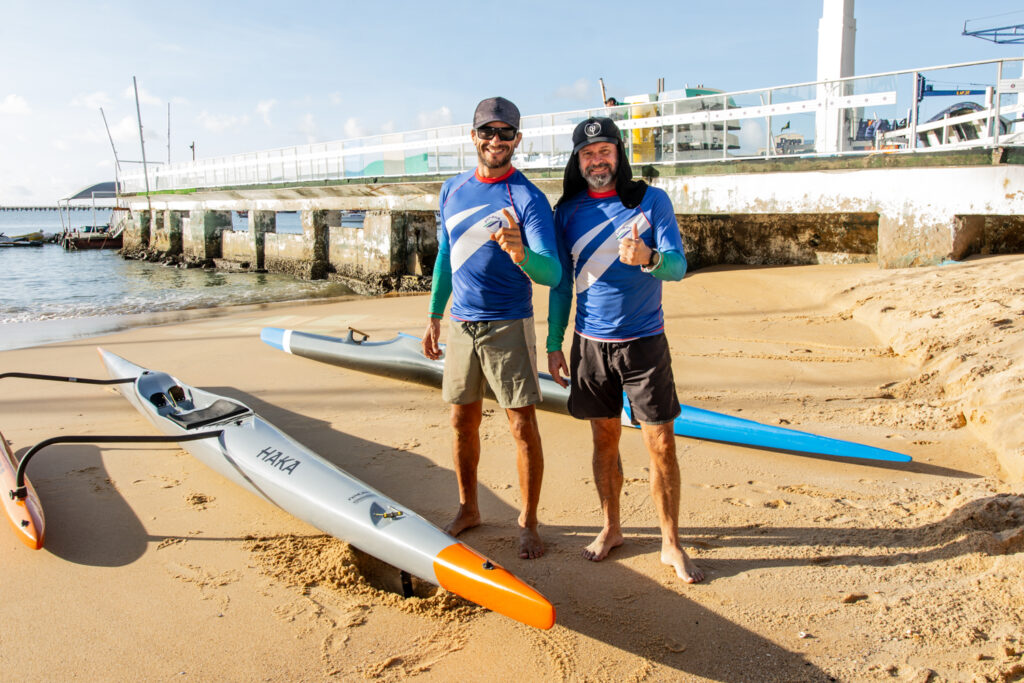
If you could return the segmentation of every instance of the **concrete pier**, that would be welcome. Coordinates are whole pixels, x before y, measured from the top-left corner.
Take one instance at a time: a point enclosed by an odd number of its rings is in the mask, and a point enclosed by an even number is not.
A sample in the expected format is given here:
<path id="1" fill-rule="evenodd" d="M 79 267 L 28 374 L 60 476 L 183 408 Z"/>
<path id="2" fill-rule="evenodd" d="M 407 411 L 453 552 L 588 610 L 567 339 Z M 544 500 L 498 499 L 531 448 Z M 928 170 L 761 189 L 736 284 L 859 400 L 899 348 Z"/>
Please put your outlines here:
<path id="1" fill-rule="evenodd" d="M 764 159 L 635 167 L 634 173 L 671 195 L 691 268 L 722 264 L 793 264 L 873 262 L 884 268 L 931 265 L 977 253 L 1024 252 L 1024 149 L 997 148 L 913 154 Z M 343 280 L 362 292 L 428 288 L 437 251 L 436 218 L 438 195 L 445 177 L 414 176 L 381 182 L 368 179 L 299 183 L 284 187 L 228 187 L 211 190 L 126 197 L 133 217 L 125 239 L 125 255 L 237 270 L 281 272 L 304 278 Z M 525 172 L 554 203 L 561 191 L 561 169 L 530 169 Z M 283 234 L 276 232 L 277 211 L 301 211 L 302 234 Z M 249 232 L 233 232 L 230 211 L 249 211 Z M 364 210 L 365 219 L 361 227 L 342 226 L 343 211 Z"/>
<path id="2" fill-rule="evenodd" d="M 881 154 L 866 157 L 811 160 L 793 159 L 766 164 L 722 164 L 718 172 L 694 176 L 690 167 L 659 167 L 656 184 L 668 191 L 677 213 L 695 215 L 793 216 L 792 225 L 805 225 L 812 216 L 820 237 L 837 245 L 845 243 L 834 217 L 851 214 L 876 215 L 875 247 L 866 252 L 864 239 L 837 253 L 825 249 L 821 263 L 859 254 L 886 268 L 933 265 L 948 259 L 960 259 L 983 248 L 1015 250 L 1012 235 L 1022 230 L 1018 217 L 1024 214 L 1024 155 L 1016 149 L 978 150 L 897 157 Z M 977 220 L 988 216 L 1004 216 L 1003 230 L 1011 239 L 989 240 L 986 247 L 978 235 Z M 769 260 L 778 250 L 750 249 L 756 260 L 758 251 Z M 784 218 L 775 233 L 777 240 L 784 236 Z M 733 173 L 722 173 L 731 165 Z"/>

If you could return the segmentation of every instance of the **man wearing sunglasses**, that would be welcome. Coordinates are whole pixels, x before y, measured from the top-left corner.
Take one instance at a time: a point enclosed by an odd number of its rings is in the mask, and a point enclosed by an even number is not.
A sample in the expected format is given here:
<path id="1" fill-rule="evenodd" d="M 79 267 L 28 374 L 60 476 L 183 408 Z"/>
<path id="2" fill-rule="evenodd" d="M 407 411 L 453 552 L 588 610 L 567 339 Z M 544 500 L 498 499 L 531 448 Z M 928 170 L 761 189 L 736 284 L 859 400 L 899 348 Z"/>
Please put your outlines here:
<path id="1" fill-rule="evenodd" d="M 561 277 L 550 205 L 545 196 L 511 165 L 512 156 L 521 139 L 519 110 L 508 99 L 497 97 L 481 101 L 475 111 L 471 137 L 479 158 L 477 168 L 445 181 L 440 193 L 439 249 L 434 268 L 427 328 L 422 341 L 425 356 L 440 359 L 440 322 L 450 296 L 452 301 L 442 389 L 443 399 L 452 404 L 453 454 L 460 500 L 459 511 L 445 530 L 454 535 L 481 523 L 477 486 L 483 399 L 488 386 L 506 413 L 517 450 L 517 469 L 523 503 L 519 518 L 519 558 L 530 559 L 542 556 L 545 547 L 539 536 L 537 512 L 543 471 L 543 456 L 535 409 L 541 398 L 537 372 L 531 281 L 554 287 Z"/>
<path id="2" fill-rule="evenodd" d="M 661 299 L 663 282 L 682 280 L 687 268 L 680 233 L 669 196 L 662 190 L 634 180 L 618 127 L 610 118 L 589 118 L 577 125 L 572 138 L 574 149 L 564 173 L 563 193 L 556 205 L 555 221 L 564 272 L 560 284 L 550 292 L 548 350 L 550 375 L 562 386 L 570 385 L 569 411 L 574 417 L 591 421 L 593 445 L 592 465 L 604 517 L 603 531 L 582 551 L 587 560 L 600 561 L 624 541 L 620 524 L 619 498 L 624 480 L 619 449 L 624 393 L 628 399 L 631 418 L 640 425 L 650 457 L 650 485 L 662 535 L 661 561 L 673 568 L 680 579 L 691 584 L 703 580 L 703 572 L 693 564 L 679 543 L 680 478 L 672 423 L 680 413 L 666 337 Z M 576 320 L 568 368 L 561 348 L 568 321 L 574 284 L 576 289 Z M 571 369 L 571 381 L 560 376 Z"/>

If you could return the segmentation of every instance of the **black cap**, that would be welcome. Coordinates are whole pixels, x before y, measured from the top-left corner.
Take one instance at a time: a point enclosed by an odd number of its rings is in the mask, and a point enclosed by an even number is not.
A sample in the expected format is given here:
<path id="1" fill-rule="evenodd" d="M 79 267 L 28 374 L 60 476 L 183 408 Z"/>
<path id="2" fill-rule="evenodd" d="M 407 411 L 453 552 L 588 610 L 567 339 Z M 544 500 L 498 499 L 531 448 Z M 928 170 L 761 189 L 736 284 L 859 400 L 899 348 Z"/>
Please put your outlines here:
<path id="1" fill-rule="evenodd" d="M 473 128 L 476 129 L 495 121 L 503 122 L 517 129 L 520 127 L 520 112 L 514 103 L 502 97 L 493 97 L 481 101 L 476 108 L 473 121 Z"/>
<path id="2" fill-rule="evenodd" d="M 607 142 L 616 144 L 621 141 L 620 131 L 612 119 L 604 117 L 599 118 L 591 117 L 577 125 L 572 135 L 573 149 L 574 154 L 587 145 L 598 142 Z"/>
<path id="3" fill-rule="evenodd" d="M 615 188 L 619 199 L 624 206 L 631 209 L 637 207 L 645 195 L 648 185 L 642 180 L 632 180 L 632 171 L 621 135 L 617 126 L 610 118 L 590 118 L 580 123 L 574 131 L 572 137 L 574 149 L 566 166 L 563 178 L 563 193 L 556 205 L 561 204 L 587 189 L 587 183 L 582 174 L 579 162 L 579 150 L 589 144 L 597 142 L 609 142 L 617 146 L 617 161 L 618 165 L 615 181 Z"/>

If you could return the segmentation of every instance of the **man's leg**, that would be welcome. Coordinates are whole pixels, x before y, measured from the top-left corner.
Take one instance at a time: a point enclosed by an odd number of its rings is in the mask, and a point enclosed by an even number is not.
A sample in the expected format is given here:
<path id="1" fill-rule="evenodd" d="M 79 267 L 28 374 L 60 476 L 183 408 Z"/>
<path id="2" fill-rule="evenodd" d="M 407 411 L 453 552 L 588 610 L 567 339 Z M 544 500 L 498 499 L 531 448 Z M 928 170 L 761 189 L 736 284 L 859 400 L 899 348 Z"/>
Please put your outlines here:
<path id="1" fill-rule="evenodd" d="M 658 513 L 662 537 L 661 561 L 674 568 L 679 578 L 688 583 L 700 582 L 704 578 L 704 574 L 691 560 L 679 545 L 678 522 L 680 499 L 680 475 L 676 452 L 672 422 L 658 425 L 641 424 L 642 433 L 651 457 L 651 470 L 650 481 L 652 497 Z"/>
<path id="2" fill-rule="evenodd" d="M 520 559 L 533 559 L 541 557 L 546 549 L 538 534 L 538 510 L 543 472 L 543 455 L 535 407 L 531 405 L 520 408 L 506 409 L 510 426 L 510 430 L 517 447 L 517 467 L 523 505 L 518 521 L 520 529 L 519 554 Z"/>
<path id="3" fill-rule="evenodd" d="M 459 509 L 455 519 L 446 526 L 445 531 L 453 535 L 457 535 L 467 529 L 479 525 L 481 521 L 477 491 L 477 473 L 480 456 L 480 446 L 479 429 L 482 418 L 482 400 L 462 405 L 452 405 L 451 422 L 454 431 L 453 446 L 453 456 L 459 492 Z"/>
<path id="4" fill-rule="evenodd" d="M 623 483 L 623 476 L 619 451 L 619 441 L 621 433 L 621 424 L 618 418 L 590 420 L 593 439 L 593 470 L 604 519 L 603 529 L 592 543 L 583 550 L 583 556 L 592 561 L 599 561 L 605 558 L 612 549 L 623 544 L 620 522 L 620 496 Z"/>

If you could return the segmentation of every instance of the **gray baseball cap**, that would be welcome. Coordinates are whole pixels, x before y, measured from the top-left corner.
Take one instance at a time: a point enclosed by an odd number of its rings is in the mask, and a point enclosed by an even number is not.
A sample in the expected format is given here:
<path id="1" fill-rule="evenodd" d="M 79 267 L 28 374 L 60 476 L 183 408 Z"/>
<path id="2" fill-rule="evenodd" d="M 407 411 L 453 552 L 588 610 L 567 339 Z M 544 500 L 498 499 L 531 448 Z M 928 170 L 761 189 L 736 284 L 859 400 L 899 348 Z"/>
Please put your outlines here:
<path id="1" fill-rule="evenodd" d="M 495 121 L 503 122 L 517 129 L 520 127 L 520 112 L 514 103 L 502 97 L 493 97 L 481 101 L 476 108 L 473 121 L 474 130 Z"/>

